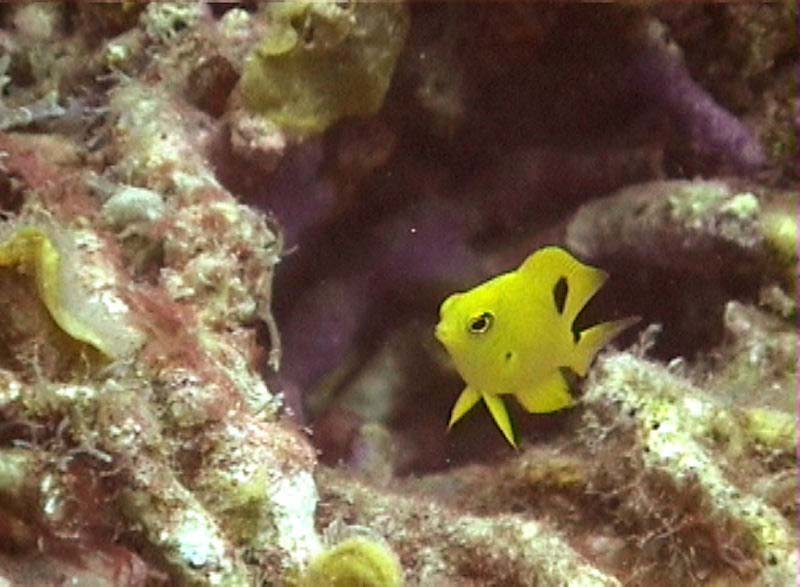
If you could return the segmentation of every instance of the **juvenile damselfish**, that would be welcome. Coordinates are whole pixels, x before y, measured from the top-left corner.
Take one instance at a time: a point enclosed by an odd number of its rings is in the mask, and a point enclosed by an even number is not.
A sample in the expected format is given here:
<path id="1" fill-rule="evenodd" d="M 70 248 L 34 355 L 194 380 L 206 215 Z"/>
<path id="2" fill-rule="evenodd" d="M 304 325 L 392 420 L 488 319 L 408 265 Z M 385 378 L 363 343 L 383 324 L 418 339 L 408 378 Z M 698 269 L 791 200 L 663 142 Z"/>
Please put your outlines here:
<path id="1" fill-rule="evenodd" d="M 635 317 L 599 324 L 577 333 L 572 329 L 575 318 L 608 277 L 604 271 L 581 263 L 566 251 L 557 247 L 545 247 L 531 254 L 517 270 L 498 276 L 466 292 L 453 294 L 442 303 L 435 335 L 446 348 L 467 385 L 454 405 L 449 422 L 450 428 L 482 398 L 508 442 L 516 446 L 510 420 L 501 396 L 511 393 L 529 413 L 553 412 L 575 404 L 561 369 L 567 368 L 584 377 L 597 352 L 618 334 L 639 320 Z"/>

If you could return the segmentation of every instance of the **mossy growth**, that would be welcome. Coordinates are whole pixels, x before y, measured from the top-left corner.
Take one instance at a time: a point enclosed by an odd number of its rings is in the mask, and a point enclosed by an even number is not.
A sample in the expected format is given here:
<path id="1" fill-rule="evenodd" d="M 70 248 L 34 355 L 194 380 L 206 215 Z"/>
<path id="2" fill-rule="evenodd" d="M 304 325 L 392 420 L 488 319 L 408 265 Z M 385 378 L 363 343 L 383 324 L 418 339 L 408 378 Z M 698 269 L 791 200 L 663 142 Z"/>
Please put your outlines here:
<path id="1" fill-rule="evenodd" d="M 556 456 L 550 459 L 545 458 L 532 463 L 525 471 L 525 480 L 530 487 L 543 490 L 566 491 L 584 488 L 588 480 L 586 474 L 584 463 L 579 460 L 566 457 Z"/>
<path id="2" fill-rule="evenodd" d="M 783 280 L 788 287 L 793 291 L 795 287 L 797 259 L 797 219 L 796 215 L 797 201 L 793 198 L 786 198 L 788 200 L 769 206 L 760 219 L 761 230 L 771 255 L 780 268 Z"/>
<path id="3" fill-rule="evenodd" d="M 243 100 L 248 109 L 269 119 L 290 135 L 301 136 L 322 132 L 337 120 L 347 116 L 370 116 L 379 110 L 389 86 L 397 58 L 403 46 L 409 23 L 407 8 L 403 3 L 331 2 L 322 3 L 300 0 L 292 2 L 272 2 L 265 8 L 270 25 L 266 37 L 246 61 L 241 82 Z"/>
<path id="4" fill-rule="evenodd" d="M 397 557 L 383 541 L 362 537 L 352 537 L 325 551 L 312 560 L 309 566 L 296 583 L 297 587 L 317 587 L 321 586 L 332 587 L 401 587 L 403 583 L 403 573 Z"/>
<path id="5" fill-rule="evenodd" d="M 269 511 L 268 494 L 269 476 L 265 468 L 253 472 L 248 478 L 236 479 L 229 473 L 219 470 L 214 472 L 210 481 L 205 489 L 207 494 L 215 496 L 216 503 L 214 508 L 222 514 L 223 524 L 226 530 L 235 540 L 239 544 L 249 545 L 253 543 L 263 531 L 266 524 L 265 516 Z"/>
<path id="6" fill-rule="evenodd" d="M 728 189 L 722 184 L 718 182 L 697 182 L 684 187 L 669 198 L 669 202 L 672 219 L 679 221 L 691 226 L 699 222 L 701 218 L 708 214 L 728 196 Z"/>
<path id="7" fill-rule="evenodd" d="M 788 454 L 795 452 L 796 444 L 796 435 L 794 415 L 767 409 L 756 408 L 748 411 L 745 415 L 745 430 L 754 442 L 768 449 L 782 451 Z"/>

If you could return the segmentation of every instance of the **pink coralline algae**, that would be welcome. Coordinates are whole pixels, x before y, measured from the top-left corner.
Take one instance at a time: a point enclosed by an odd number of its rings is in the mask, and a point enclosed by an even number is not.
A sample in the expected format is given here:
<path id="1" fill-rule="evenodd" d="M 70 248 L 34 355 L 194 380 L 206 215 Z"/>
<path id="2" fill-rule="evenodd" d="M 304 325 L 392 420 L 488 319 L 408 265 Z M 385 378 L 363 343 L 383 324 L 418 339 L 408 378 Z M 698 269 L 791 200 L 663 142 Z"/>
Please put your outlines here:
<path id="1" fill-rule="evenodd" d="M 478 4 L 294 0 L 287 2 L 8 3 L 0 6 L 0 523 L 0 587 L 286 586 L 361 583 L 429 587 L 648 587 L 687 586 L 785 587 L 796 579 L 796 233 L 796 6 Z M 510 269 L 543 245 L 559 245 L 613 276 L 576 320 L 578 326 L 640 314 L 644 320 L 599 356 L 584 379 L 565 370 L 576 405 L 554 414 L 511 413 L 520 449 L 512 452 L 484 412 L 470 413 L 448 434 L 447 414 L 464 386 L 432 334 L 443 299 Z"/>

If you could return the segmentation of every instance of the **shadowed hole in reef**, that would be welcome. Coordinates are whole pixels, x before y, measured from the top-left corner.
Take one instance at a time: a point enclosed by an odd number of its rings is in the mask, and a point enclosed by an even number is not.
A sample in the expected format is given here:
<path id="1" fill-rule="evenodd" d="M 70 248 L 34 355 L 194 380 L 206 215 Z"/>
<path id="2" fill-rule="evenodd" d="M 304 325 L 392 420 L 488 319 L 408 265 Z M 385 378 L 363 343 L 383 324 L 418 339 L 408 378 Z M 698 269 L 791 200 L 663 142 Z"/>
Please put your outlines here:
<path id="1" fill-rule="evenodd" d="M 279 324 L 285 325 L 294 312 L 301 294 L 331 279 L 349 280 L 379 268 L 380 282 L 389 273 L 381 263 L 391 252 L 381 245 L 391 241 L 393 251 L 411 245 L 412 238 L 376 239 L 372 228 L 392 221 L 416 199 L 423 208 L 429 196 L 453 196 L 453 221 L 464 211 L 474 211 L 480 229 L 468 238 L 472 249 L 503 247 L 511 236 L 567 221 L 576 206 L 591 194 L 602 193 L 641 177 L 627 173 L 585 174 L 567 190 L 563 185 L 562 163 L 572 164 L 580 172 L 583 159 L 567 157 L 579 143 L 590 156 L 598 143 L 584 144 L 588 138 L 608 134 L 608 130 L 625 130 L 631 118 L 630 97 L 614 85 L 603 101 L 561 101 L 563 95 L 574 96 L 574 68 L 561 68 L 562 64 L 578 65 L 580 71 L 594 71 L 596 48 L 589 54 L 557 37 L 544 49 L 557 56 L 569 45 L 568 57 L 526 73 L 539 63 L 541 52 L 526 49 L 525 58 L 501 79 L 510 81 L 526 100 L 509 103 L 494 99 L 500 90 L 508 95 L 508 85 L 493 83 L 470 88 L 476 107 L 447 140 L 429 132 L 430 117 L 413 108 L 416 84 L 398 83 L 386 98 L 383 115 L 397 133 L 395 153 L 381 170 L 360 181 L 359 197 L 337 199 L 334 213 L 323 210 L 288 246 L 298 245 L 296 252 L 284 259 L 276 273 L 274 307 Z M 690 357 L 720 341 L 722 336 L 722 309 L 730 297 L 754 297 L 754 287 L 734 281 L 720 285 L 715 278 L 668 273 L 633 263 L 608 264 L 597 258 L 591 264 L 609 271 L 612 277 L 576 320 L 573 334 L 595 324 L 639 314 L 643 322 L 623 333 L 613 344 L 621 349 L 635 341 L 640 329 L 653 321 L 665 325 L 653 351 L 657 358 Z M 415 390 L 401 393 L 386 426 L 418 451 L 447 449 L 409 461 L 403 470 L 411 472 L 443 468 L 453 464 L 510 455 L 508 447 L 482 404 L 477 406 L 447 435 L 446 420 L 463 383 L 457 374 L 419 360 L 392 368 L 410 379 Z M 300 214 L 287 203 L 304 202 L 296 209 L 305 213 L 314 207 L 312 199 L 294 195 L 283 186 L 299 174 L 310 187 L 335 170 L 324 169 L 282 174 L 284 168 L 293 168 L 289 153 L 275 173 L 266 178 L 250 173 L 229 173 L 222 181 L 252 204 L 271 210 L 284 222 L 296 221 Z M 406 320 L 395 298 L 377 305 L 375 287 L 370 287 L 365 301 L 353 296 L 363 310 L 365 327 L 359 328 L 337 365 L 351 365 L 353 356 L 368 362 L 370 354 L 380 352 L 380 339 Z M 577 410 L 550 415 L 526 415 L 510 397 L 506 402 L 525 439 L 537 441 L 569 433 L 581 424 L 572 418 Z M 421 304 L 416 282 L 410 315 L 429 321 L 429 331 L 434 327 L 438 302 L 466 283 L 448 284 L 433 304 Z M 617 48 L 618 35 L 608 34 L 605 21 L 585 14 L 581 31 L 588 28 L 605 44 Z M 510 204 L 520 200 L 520 214 L 494 219 L 495 200 L 502 187 Z M 549 155 L 531 159 L 517 158 L 504 168 L 496 161 L 521 147 Z M 553 295 L 554 305 L 563 312 L 568 290 L 557 283 Z M 319 323 L 299 320 L 305 337 L 314 338 L 320 332 Z M 551 72 L 555 86 L 569 91 L 540 90 L 542 74 Z M 564 114 L 541 119 L 537 105 L 552 105 Z M 413 7 L 418 19 L 447 9 L 434 6 Z M 484 171 L 498 182 L 487 181 L 488 189 L 463 189 L 477 183 Z M 342 392 L 358 374 L 339 374 Z M 324 451 L 325 435 L 316 429 L 312 441 Z M 634 111 L 646 111 L 650 105 L 633 98 Z M 521 165 L 538 173 L 513 176 Z M 336 149 L 329 136 L 324 148 L 332 155 Z M 292 361 L 291 348 L 286 348 L 285 363 Z M 530 192 L 546 193 L 548 197 L 527 197 Z M 315 363 L 322 352 L 302 360 Z M 518 177 L 521 188 L 507 177 Z M 532 134 L 543 138 L 531 144 Z M 446 19 L 429 20 L 431 26 Z M 598 123 L 613 120 L 611 127 Z M 402 80 L 402 64 L 397 79 Z"/>
<path id="2" fill-rule="evenodd" d="M 653 358 L 665 360 L 681 357 L 691 360 L 700 352 L 707 351 L 721 344 L 724 334 L 723 317 L 725 306 L 732 299 L 755 303 L 762 283 L 758 271 L 706 276 L 698 272 L 664 270 L 632 261 L 607 259 L 594 261 L 593 264 L 606 270 L 611 277 L 591 301 L 578 315 L 573 326 L 573 332 L 579 332 L 597 323 L 633 315 L 641 316 L 641 322 L 622 334 L 613 344 L 621 349 L 634 342 L 640 330 L 653 323 L 661 324 L 662 328 L 651 351 Z"/>
<path id="3" fill-rule="evenodd" d="M 14 189 L 12 185 L 11 176 L 8 174 L 3 174 L 0 178 L 0 218 L 4 213 L 15 214 L 19 212 L 24 201 L 24 191 L 19 189 Z"/>
<path id="4" fill-rule="evenodd" d="M 258 2 L 255 0 L 244 0 L 242 1 L 216 2 L 210 2 L 209 5 L 212 15 L 216 18 L 221 18 L 227 11 L 234 9 L 241 9 L 251 13 L 257 12 L 258 6 Z"/>

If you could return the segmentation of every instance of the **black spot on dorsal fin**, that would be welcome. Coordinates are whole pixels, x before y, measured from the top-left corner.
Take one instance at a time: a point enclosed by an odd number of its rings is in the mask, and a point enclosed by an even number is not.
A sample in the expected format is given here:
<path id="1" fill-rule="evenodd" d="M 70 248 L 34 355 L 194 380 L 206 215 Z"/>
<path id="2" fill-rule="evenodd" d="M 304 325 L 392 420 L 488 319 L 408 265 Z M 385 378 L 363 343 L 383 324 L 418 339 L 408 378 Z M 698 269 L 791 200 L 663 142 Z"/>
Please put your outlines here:
<path id="1" fill-rule="evenodd" d="M 566 300 L 568 293 L 568 286 L 567 277 L 561 276 L 558 280 L 553 288 L 553 297 L 557 312 L 563 315 Z"/>

